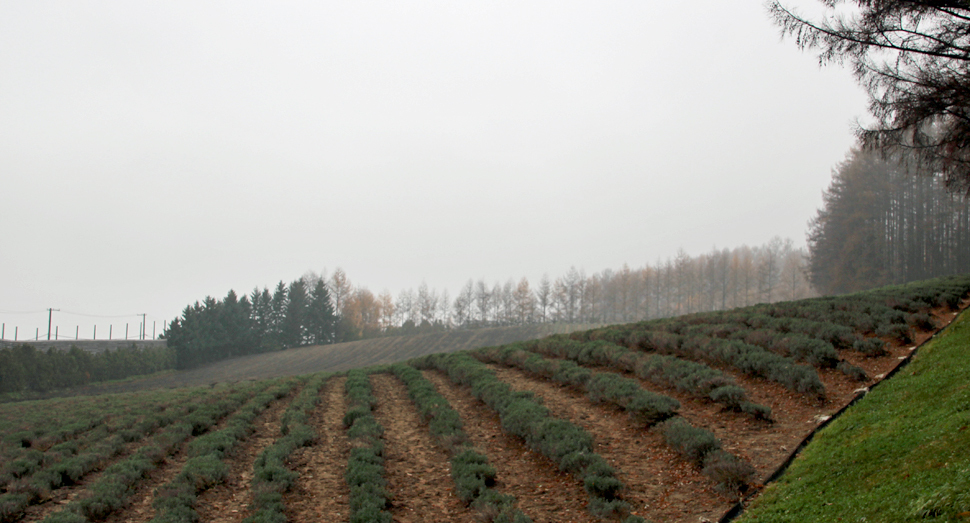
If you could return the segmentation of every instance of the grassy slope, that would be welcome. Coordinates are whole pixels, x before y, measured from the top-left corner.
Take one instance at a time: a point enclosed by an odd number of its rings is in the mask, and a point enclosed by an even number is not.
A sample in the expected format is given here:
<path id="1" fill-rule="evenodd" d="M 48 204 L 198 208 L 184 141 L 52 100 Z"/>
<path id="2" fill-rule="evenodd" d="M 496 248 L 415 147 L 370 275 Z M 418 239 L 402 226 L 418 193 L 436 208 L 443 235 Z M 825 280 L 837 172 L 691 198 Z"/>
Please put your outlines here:
<path id="1" fill-rule="evenodd" d="M 141 379 L 135 378 L 122 383 L 108 383 L 86 387 L 80 393 L 96 394 L 173 387 L 201 386 L 211 383 L 296 375 L 327 371 L 340 371 L 375 365 L 395 363 L 431 353 L 465 350 L 537 338 L 553 334 L 585 330 L 596 326 L 586 324 L 543 324 L 525 326 L 459 330 L 425 334 L 379 338 L 330 345 L 303 347 L 276 352 L 240 357 L 213 363 L 200 368 L 180 372 L 169 371 Z"/>
<path id="2" fill-rule="evenodd" d="M 797 522 L 814 521 L 970 521 L 970 370 L 970 314 L 963 314 L 944 334 L 922 348 L 912 362 L 893 378 L 880 385 L 837 420 L 820 432 L 786 473 L 755 500 L 739 521 Z"/>

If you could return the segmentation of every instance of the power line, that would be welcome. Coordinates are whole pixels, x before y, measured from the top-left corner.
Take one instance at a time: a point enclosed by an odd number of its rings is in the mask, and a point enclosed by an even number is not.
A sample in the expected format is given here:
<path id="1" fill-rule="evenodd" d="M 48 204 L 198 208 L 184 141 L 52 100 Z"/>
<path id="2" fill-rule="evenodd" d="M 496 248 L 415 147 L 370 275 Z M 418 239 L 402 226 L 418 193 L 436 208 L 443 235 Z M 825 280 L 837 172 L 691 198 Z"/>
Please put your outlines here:
<path id="1" fill-rule="evenodd" d="M 142 313 L 137 313 L 118 315 L 101 315 L 82 313 L 67 311 L 61 311 L 64 313 L 73 315 L 89 317 L 108 318 L 118 318 L 133 317 L 142 316 Z"/>
<path id="2" fill-rule="evenodd" d="M 68 311 L 66 310 L 58 310 L 64 314 L 88 317 L 101 318 L 126 318 L 142 316 L 142 313 L 136 313 L 116 315 L 102 315 Z M 31 311 L 0 311 L 0 314 L 41 314 L 44 312 L 48 312 L 48 309 L 41 309 L 43 310 Z"/>

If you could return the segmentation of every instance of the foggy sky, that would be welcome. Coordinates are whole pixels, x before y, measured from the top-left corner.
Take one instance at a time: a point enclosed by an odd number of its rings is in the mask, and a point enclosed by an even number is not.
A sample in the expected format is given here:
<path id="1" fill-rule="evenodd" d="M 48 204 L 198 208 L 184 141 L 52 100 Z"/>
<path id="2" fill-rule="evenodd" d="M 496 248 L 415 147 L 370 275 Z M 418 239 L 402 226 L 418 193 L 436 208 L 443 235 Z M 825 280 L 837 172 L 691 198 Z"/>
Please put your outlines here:
<path id="1" fill-rule="evenodd" d="M 693 256 L 717 248 L 762 244 L 777 234 L 803 246 L 807 221 L 814 215 L 833 169 L 853 145 L 852 122 L 865 116 L 865 95 L 844 68 L 818 66 L 817 58 L 780 39 L 760 1 L 668 3 L 636 1 L 476 2 L 240 2 L 0 1 L 0 322 L 46 333 L 47 314 L 10 314 L 58 307 L 61 333 L 114 323 L 170 320 L 192 301 L 290 281 L 309 271 L 345 270 L 354 284 L 395 293 L 422 283 L 454 295 L 468 278 L 496 281 L 561 275 L 574 265 L 590 274 L 627 263 L 636 267 L 675 255 L 680 247 Z M 126 317 L 112 319 L 69 316 L 67 312 Z"/>

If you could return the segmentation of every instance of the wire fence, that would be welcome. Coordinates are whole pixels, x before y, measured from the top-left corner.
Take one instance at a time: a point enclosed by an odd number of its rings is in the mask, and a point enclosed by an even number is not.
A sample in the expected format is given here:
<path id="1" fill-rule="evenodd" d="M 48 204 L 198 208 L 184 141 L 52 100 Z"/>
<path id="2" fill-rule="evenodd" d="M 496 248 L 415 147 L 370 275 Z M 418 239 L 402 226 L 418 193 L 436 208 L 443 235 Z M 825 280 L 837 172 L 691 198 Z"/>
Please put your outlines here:
<path id="1" fill-rule="evenodd" d="M 38 311 L 0 311 L 0 341 L 7 342 L 56 341 L 140 341 L 157 340 L 167 327 L 167 321 L 149 318 L 147 314 L 103 315 L 91 314 L 50 308 Z M 106 321 L 113 319 L 131 319 L 136 321 L 117 322 Z"/>

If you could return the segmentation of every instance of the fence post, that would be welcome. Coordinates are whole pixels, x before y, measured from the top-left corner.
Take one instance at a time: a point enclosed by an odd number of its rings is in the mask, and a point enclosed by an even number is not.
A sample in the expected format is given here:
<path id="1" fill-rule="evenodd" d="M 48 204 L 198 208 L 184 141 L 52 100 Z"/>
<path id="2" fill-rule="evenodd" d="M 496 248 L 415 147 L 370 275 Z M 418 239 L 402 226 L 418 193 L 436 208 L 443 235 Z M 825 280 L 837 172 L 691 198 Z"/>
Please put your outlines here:
<path id="1" fill-rule="evenodd" d="M 93 340 L 96 340 L 96 325 L 94 325 L 93 334 Z"/>
<path id="2" fill-rule="evenodd" d="M 129 330 L 129 325 L 130 324 L 126 323 L 125 338 L 126 342 L 128 340 Z"/>

